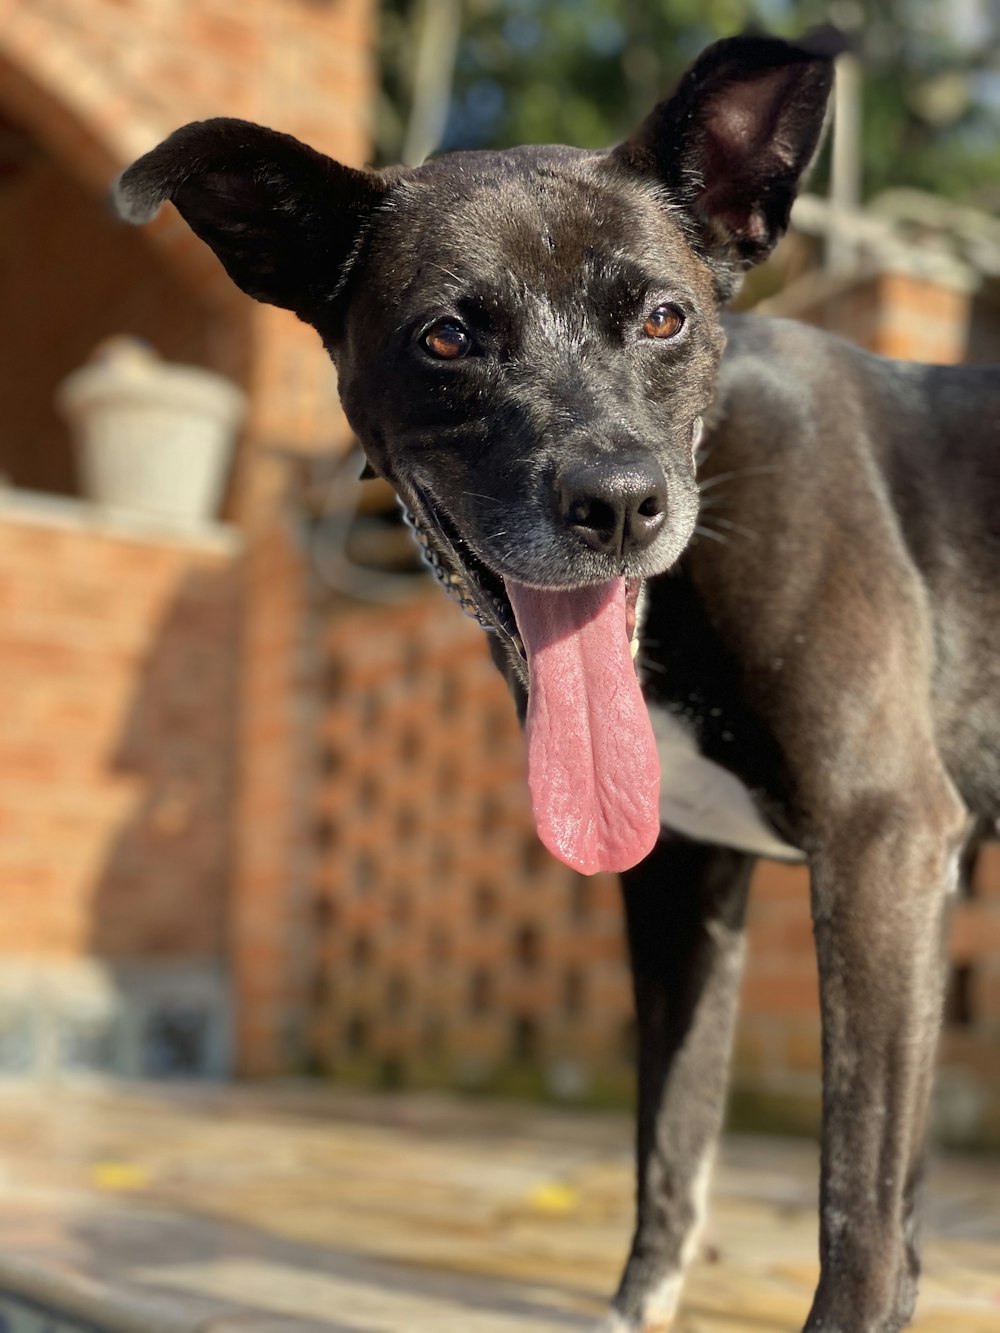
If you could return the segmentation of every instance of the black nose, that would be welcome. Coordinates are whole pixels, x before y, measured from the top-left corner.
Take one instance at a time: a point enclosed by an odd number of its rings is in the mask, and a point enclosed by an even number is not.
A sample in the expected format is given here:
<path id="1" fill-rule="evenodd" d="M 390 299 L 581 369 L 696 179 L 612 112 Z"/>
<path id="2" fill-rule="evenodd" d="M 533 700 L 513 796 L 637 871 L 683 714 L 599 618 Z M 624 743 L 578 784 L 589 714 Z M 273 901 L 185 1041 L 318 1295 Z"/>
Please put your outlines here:
<path id="1" fill-rule="evenodd" d="M 593 550 L 620 557 L 641 550 L 650 544 L 664 523 L 666 508 L 666 485 L 661 469 L 651 458 L 629 459 L 602 457 L 568 464 L 559 475 L 558 492 L 561 517 L 571 531 Z"/>

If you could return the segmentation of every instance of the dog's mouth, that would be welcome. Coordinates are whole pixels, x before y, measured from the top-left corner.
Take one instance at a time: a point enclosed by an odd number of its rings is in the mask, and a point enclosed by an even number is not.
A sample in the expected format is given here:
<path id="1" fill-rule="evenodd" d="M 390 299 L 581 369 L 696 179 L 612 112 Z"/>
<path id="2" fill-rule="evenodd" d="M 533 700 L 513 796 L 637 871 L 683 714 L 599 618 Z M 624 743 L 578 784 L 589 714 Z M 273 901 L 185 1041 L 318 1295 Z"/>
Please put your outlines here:
<path id="1" fill-rule="evenodd" d="M 408 505 L 400 501 L 405 522 L 419 546 L 424 563 L 451 598 L 487 632 L 501 634 L 509 640 L 523 661 L 527 661 L 524 645 L 519 633 L 504 579 L 488 566 L 462 537 L 455 524 L 439 506 L 433 505 L 420 493 L 415 502 Z"/>
<path id="2" fill-rule="evenodd" d="M 451 597 L 486 630 L 506 636 L 518 654 L 519 668 L 530 693 L 526 721 L 529 781 L 540 840 L 560 859 L 583 873 L 627 870 L 650 851 L 659 833 L 659 766 L 654 737 L 633 662 L 637 646 L 637 610 L 642 580 L 621 577 L 573 588 L 537 588 L 496 573 L 473 551 L 448 515 L 421 495 L 403 512 L 430 569 Z"/>
<path id="3" fill-rule="evenodd" d="M 423 562 L 449 596 L 488 633 L 499 633 L 510 641 L 523 663 L 528 660 L 509 593 L 512 580 L 497 573 L 481 559 L 462 537 L 455 524 L 441 508 L 431 504 L 421 495 L 418 508 L 399 501 L 404 521 L 420 548 Z M 643 577 L 625 578 L 625 631 L 633 660 L 639 651 L 638 622 L 638 605 L 644 582 Z"/>

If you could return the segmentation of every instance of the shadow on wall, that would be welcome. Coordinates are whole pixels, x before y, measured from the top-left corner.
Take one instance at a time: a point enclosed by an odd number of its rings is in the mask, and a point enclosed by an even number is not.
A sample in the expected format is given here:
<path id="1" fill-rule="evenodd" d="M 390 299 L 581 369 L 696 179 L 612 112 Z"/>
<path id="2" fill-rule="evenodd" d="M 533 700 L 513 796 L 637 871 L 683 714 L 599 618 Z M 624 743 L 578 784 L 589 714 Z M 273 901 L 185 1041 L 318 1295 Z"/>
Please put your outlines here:
<path id="1" fill-rule="evenodd" d="M 124 538 L 94 529 L 92 517 L 81 524 L 5 521 L 0 527 L 0 623 L 0 643 L 12 707 L 2 742 L 0 874 L 7 890 L 1 911 L 5 952 L 0 960 L 0 1074 L 113 1073 L 131 1076 L 222 1075 L 230 1068 L 226 936 L 231 861 L 236 678 L 238 571 L 231 548 Z"/>
<path id="2" fill-rule="evenodd" d="M 182 578 L 151 643 L 111 766 L 114 773 L 135 783 L 137 804 L 111 849 L 97 881 L 92 902 L 89 953 L 106 962 L 120 999 L 115 1064 L 125 1072 L 157 1077 L 227 1074 L 231 1066 L 226 927 L 233 862 L 233 810 L 237 680 L 237 570 L 191 571 Z"/>

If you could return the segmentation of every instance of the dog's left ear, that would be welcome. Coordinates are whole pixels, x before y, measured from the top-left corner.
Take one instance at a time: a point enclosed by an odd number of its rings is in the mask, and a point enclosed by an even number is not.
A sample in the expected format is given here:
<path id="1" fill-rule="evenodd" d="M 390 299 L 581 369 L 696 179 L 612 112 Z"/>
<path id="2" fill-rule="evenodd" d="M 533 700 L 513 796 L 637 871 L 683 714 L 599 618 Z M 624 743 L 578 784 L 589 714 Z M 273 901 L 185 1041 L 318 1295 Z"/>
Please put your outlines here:
<path id="1" fill-rule="evenodd" d="M 765 259 L 787 228 L 791 205 L 820 140 L 833 78 L 833 57 L 846 48 L 844 37 L 829 27 L 794 43 L 771 37 L 747 35 L 723 40 L 710 47 L 683 77 L 674 94 L 657 105 L 635 135 L 612 152 L 610 159 L 665 186 L 669 201 L 682 207 L 694 224 L 695 242 L 716 269 L 724 296 L 735 286 L 737 273 Z"/>
<path id="2" fill-rule="evenodd" d="M 377 174 L 346 167 L 286 134 L 240 120 L 220 118 L 186 125 L 124 171 L 113 187 L 113 200 L 121 216 L 134 224 L 149 221 L 164 201 L 171 200 L 195 233 L 213 249 L 235 284 L 256 300 L 290 309 L 312 325 L 325 325 L 357 255 L 358 243 L 373 211 L 384 198 L 388 187 Z"/>

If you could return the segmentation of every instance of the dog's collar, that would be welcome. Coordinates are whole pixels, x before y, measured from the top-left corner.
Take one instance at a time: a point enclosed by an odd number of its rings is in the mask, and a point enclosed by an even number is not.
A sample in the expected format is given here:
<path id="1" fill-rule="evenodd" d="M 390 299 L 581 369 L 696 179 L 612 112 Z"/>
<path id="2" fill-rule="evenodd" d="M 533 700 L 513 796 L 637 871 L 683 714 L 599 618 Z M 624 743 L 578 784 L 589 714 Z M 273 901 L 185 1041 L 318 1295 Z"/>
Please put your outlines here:
<path id="1" fill-rule="evenodd" d="M 420 549 L 422 561 L 451 599 L 455 601 L 464 613 L 475 620 L 488 633 L 497 633 L 497 627 L 480 608 L 466 581 L 456 569 L 453 562 L 434 539 L 431 533 L 403 501 L 399 500 L 404 522 L 412 534 Z"/>

